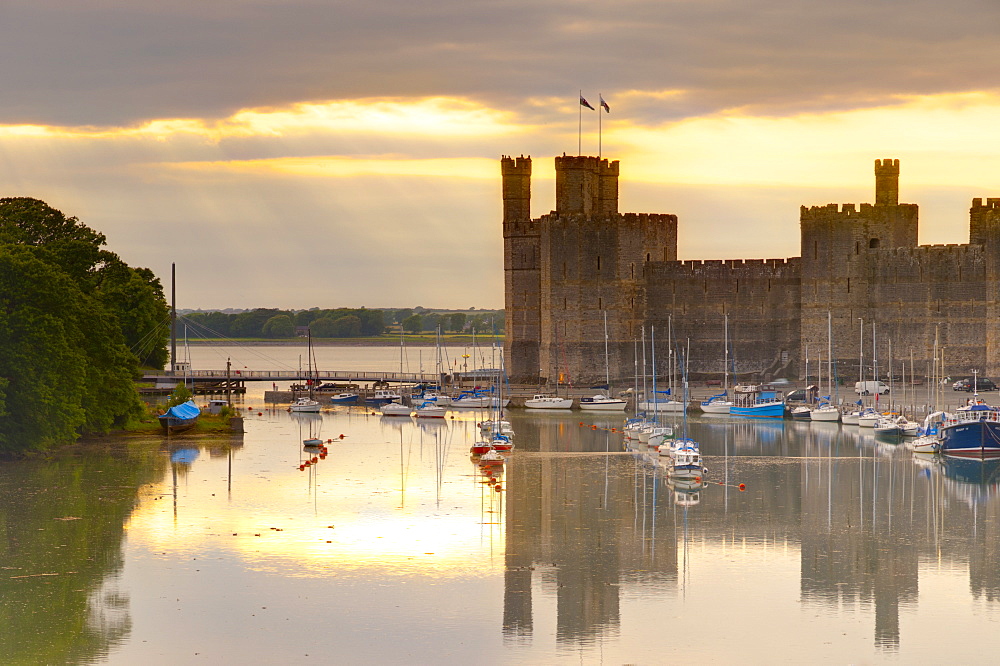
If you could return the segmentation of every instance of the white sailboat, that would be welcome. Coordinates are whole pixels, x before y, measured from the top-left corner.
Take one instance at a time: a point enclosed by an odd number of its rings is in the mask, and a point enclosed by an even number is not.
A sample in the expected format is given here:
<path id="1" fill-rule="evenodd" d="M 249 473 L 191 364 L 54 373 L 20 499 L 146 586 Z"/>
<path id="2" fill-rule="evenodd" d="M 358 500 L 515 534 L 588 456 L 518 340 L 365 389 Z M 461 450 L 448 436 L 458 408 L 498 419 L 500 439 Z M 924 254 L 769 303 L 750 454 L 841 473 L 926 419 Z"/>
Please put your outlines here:
<path id="1" fill-rule="evenodd" d="M 321 411 L 321 406 L 319 402 L 313 399 L 313 388 L 315 383 L 312 342 L 311 341 L 311 329 L 307 329 L 307 361 L 308 365 L 307 376 L 307 381 L 309 388 L 309 397 L 300 397 L 290 405 L 289 411 L 298 413 L 307 412 L 317 413 Z M 298 366 L 301 372 L 301 359 Z"/>
<path id="2" fill-rule="evenodd" d="M 728 346 L 728 314 L 725 314 L 724 355 L 724 389 L 723 393 L 713 396 L 707 400 L 700 403 L 700 408 L 704 413 L 725 414 L 729 414 L 733 403 L 729 398 L 728 393 L 729 349 Z"/>
<path id="3" fill-rule="evenodd" d="M 828 310 L 828 394 L 820 405 L 812 410 L 810 416 L 813 421 L 835 422 L 840 420 L 840 410 L 830 402 L 833 392 L 833 376 L 832 353 L 832 314 Z M 820 362 L 820 370 L 822 366 Z M 821 379 L 819 383 L 821 387 Z"/>
<path id="4" fill-rule="evenodd" d="M 627 403 L 624 399 L 615 399 L 606 394 L 597 394 L 590 397 L 585 397 L 580 399 L 580 409 L 588 411 L 624 411 Z M 610 392 L 609 366 L 608 335 L 607 330 L 607 314 L 605 310 L 604 315 L 605 362 L 606 370 L 606 381 L 607 391 Z"/>

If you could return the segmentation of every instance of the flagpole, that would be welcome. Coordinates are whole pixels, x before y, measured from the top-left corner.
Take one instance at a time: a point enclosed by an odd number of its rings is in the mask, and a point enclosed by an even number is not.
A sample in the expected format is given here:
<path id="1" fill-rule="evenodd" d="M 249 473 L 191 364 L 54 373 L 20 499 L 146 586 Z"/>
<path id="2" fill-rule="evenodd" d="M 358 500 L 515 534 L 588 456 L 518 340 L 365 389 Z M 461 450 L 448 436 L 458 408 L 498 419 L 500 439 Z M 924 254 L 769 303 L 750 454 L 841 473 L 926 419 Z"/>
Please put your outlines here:
<path id="1" fill-rule="evenodd" d="M 599 118 L 599 144 L 598 157 L 600 161 L 600 159 L 602 152 L 602 117 L 603 107 L 599 104 L 597 110 Z M 599 101 L 603 101 L 602 93 L 599 93 Z"/>
<path id="2" fill-rule="evenodd" d="M 578 113 L 579 117 L 578 122 L 578 155 L 582 155 L 582 102 L 578 106 Z M 582 88 L 579 92 L 580 99 L 582 99 Z"/>

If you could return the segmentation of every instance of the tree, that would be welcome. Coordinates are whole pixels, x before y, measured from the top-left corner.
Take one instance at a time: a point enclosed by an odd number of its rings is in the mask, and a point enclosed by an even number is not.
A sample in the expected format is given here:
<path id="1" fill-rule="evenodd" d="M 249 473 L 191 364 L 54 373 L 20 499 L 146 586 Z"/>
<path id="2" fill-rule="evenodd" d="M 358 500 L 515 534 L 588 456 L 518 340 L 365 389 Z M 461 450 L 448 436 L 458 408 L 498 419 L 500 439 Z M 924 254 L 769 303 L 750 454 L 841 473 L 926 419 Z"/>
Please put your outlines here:
<path id="1" fill-rule="evenodd" d="M 275 338 L 287 338 L 294 337 L 295 333 L 295 325 L 292 319 L 289 315 L 275 315 L 266 321 L 262 328 L 262 333 L 264 337 Z"/>
<path id="2" fill-rule="evenodd" d="M 313 337 L 335 337 L 336 327 L 336 321 L 329 317 L 321 317 L 321 318 L 314 320 L 310 326 L 310 330 Z"/>
<path id="3" fill-rule="evenodd" d="M 406 317 L 402 322 L 402 326 L 405 331 L 411 333 L 420 333 L 423 329 L 423 318 L 417 314 Z"/>
<path id="4" fill-rule="evenodd" d="M 429 313 L 431 314 L 423 315 L 422 330 L 427 331 L 433 331 L 437 329 L 437 326 L 443 322 L 441 315 L 436 313 Z"/>
<path id="5" fill-rule="evenodd" d="M 75 439 L 80 433 L 99 432 L 123 426 L 143 413 L 134 382 L 138 368 L 137 352 L 147 363 L 158 364 L 166 360 L 165 303 L 159 283 L 149 270 L 130 268 L 114 254 L 104 249 L 105 236 L 37 200 L 26 198 L 0 198 L 0 450 L 42 449 Z"/>
<path id="6" fill-rule="evenodd" d="M 458 312 L 451 314 L 448 318 L 448 329 L 455 332 L 461 332 L 464 328 L 468 316 L 464 313 Z"/>
<path id="7" fill-rule="evenodd" d="M 356 337 L 361 335 L 361 329 L 362 323 L 360 318 L 353 315 L 347 315 L 334 320 L 333 325 L 333 337 Z"/>

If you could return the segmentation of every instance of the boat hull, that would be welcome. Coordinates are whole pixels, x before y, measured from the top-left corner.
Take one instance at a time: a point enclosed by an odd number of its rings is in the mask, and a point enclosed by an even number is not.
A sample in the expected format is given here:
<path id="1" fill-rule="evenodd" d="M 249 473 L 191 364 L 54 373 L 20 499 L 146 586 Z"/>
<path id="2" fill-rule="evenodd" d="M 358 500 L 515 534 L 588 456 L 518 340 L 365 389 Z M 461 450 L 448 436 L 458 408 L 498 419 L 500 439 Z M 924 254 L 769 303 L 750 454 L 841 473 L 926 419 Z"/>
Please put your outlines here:
<path id="1" fill-rule="evenodd" d="M 834 422 L 840 420 L 840 412 L 836 409 L 826 409 L 820 408 L 811 411 L 811 420 L 813 421 Z"/>
<path id="2" fill-rule="evenodd" d="M 174 417 L 160 416 L 159 421 L 163 434 L 177 434 L 193 429 L 197 423 L 198 418 L 184 419 Z"/>
<path id="3" fill-rule="evenodd" d="M 767 403 L 757 404 L 750 406 L 738 406 L 734 404 L 729 411 L 731 415 L 738 416 L 760 418 L 784 418 L 784 402 Z"/>
<path id="4" fill-rule="evenodd" d="M 717 402 L 703 403 L 699 406 L 704 413 L 719 414 L 731 414 L 732 402 L 726 401 L 715 401 Z"/>
<path id="5" fill-rule="evenodd" d="M 965 421 L 942 427 L 940 437 L 940 451 L 946 455 L 951 456 L 984 458 L 1000 456 L 1000 421 Z"/>
<path id="6" fill-rule="evenodd" d="M 546 398 L 544 399 L 534 399 L 526 400 L 524 404 L 526 409 L 562 409 L 564 410 L 571 409 L 573 405 L 573 400 L 568 398 Z"/>
<path id="7" fill-rule="evenodd" d="M 626 407 L 626 401 L 622 400 L 593 401 L 587 398 L 580 399 L 579 406 L 581 410 L 590 411 L 624 411 Z"/>

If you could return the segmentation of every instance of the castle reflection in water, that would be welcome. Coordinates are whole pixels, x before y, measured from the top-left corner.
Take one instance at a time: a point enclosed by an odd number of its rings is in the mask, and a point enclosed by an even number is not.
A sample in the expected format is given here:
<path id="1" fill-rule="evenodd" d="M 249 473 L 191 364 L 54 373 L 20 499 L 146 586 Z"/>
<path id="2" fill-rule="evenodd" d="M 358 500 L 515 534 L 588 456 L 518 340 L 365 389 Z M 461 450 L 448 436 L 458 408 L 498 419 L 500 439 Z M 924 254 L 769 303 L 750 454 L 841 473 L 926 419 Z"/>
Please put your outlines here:
<path id="1" fill-rule="evenodd" d="M 831 424 L 694 420 L 690 434 L 700 441 L 710 473 L 708 486 L 699 492 L 672 491 L 655 453 L 623 451 L 621 435 L 609 431 L 621 423 L 530 418 L 514 418 L 519 449 L 507 472 L 505 584 L 503 630 L 507 642 L 530 642 L 540 604 L 532 592 L 556 599 L 556 641 L 573 644 L 615 634 L 619 629 L 621 595 L 676 594 L 684 584 L 685 548 L 696 545 L 694 559 L 705 545 L 723 547 L 749 543 L 761 548 L 800 548 L 800 603 L 822 610 L 856 608 L 873 610 L 875 644 L 890 651 L 900 643 L 900 609 L 917 602 L 921 567 L 944 562 L 954 569 L 967 568 L 971 597 L 992 602 L 1000 599 L 1000 551 L 998 530 L 1000 461 L 981 462 L 918 457 L 896 444 L 883 443 L 857 429 Z"/>

